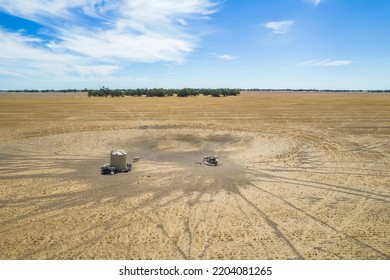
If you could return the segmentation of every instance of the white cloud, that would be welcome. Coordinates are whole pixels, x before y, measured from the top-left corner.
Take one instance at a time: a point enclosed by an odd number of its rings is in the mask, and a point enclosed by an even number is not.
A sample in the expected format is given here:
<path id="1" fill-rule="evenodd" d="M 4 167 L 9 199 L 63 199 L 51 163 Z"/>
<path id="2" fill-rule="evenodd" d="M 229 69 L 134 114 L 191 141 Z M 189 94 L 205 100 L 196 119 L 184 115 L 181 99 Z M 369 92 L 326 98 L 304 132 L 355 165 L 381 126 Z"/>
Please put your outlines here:
<path id="1" fill-rule="evenodd" d="M 60 42 L 47 45 L 54 50 L 71 51 L 83 56 L 92 58 L 104 61 L 119 60 L 143 62 L 152 62 L 165 61 L 182 62 L 185 55 L 191 52 L 195 47 L 195 41 L 191 38 L 183 39 L 175 37 L 169 37 L 157 33 L 143 34 L 130 34 L 120 30 L 108 30 L 106 31 L 97 31 L 89 35 L 87 31 L 70 32 L 65 30 L 63 33 Z"/>
<path id="2" fill-rule="evenodd" d="M 2 45 L 2 50 L 0 53 L 0 76 L 8 76 L 16 78 L 35 79 L 58 79 L 62 80 L 68 76 L 73 76 L 76 74 L 83 76 L 107 76 L 122 68 L 117 64 L 101 64 L 98 60 L 76 54 L 64 53 L 58 53 L 51 51 L 34 42 L 41 42 L 32 36 L 23 35 L 22 33 L 10 33 L 0 28 L 0 41 Z"/>
<path id="3" fill-rule="evenodd" d="M 218 55 L 217 57 L 222 60 L 234 60 L 238 58 L 238 57 L 226 54 L 224 55 Z"/>
<path id="4" fill-rule="evenodd" d="M 187 26 L 188 24 L 188 22 L 184 19 L 181 18 L 177 19 L 177 22 L 184 26 Z"/>
<path id="5" fill-rule="evenodd" d="M 265 27 L 269 29 L 275 34 L 284 34 L 289 32 L 294 24 L 295 24 L 295 21 L 291 20 L 286 20 L 284 21 L 271 21 L 264 24 L 264 28 Z"/>
<path id="6" fill-rule="evenodd" d="M 34 43 L 40 41 L 36 38 L 19 33 L 14 33 L 8 32 L 0 28 L 0 41 L 2 46 L 2 50 L 0 53 L 0 68 L 4 71 L 7 69 L 13 69 L 7 71 L 12 71 L 24 76 L 34 76 L 37 74 L 48 73 L 52 74 L 60 72 L 61 75 L 67 68 L 75 64 L 85 63 L 86 60 L 74 55 L 64 53 L 59 55 L 47 50 L 39 44 Z"/>
<path id="7" fill-rule="evenodd" d="M 1 73 L 15 76 L 58 75 L 71 75 L 75 74 L 103 76 L 112 74 L 121 69 L 124 64 L 134 62 L 172 62 L 179 63 L 184 61 L 186 55 L 190 53 L 196 48 L 201 32 L 191 25 L 192 21 L 201 20 L 216 12 L 217 6 L 213 0 L 189 0 L 185 1 L 167 0 L 153 1 L 149 0 L 32 0 L 0 0 L 0 11 L 38 23 L 47 29 L 46 37 L 7 30 L 0 28 L 0 40 L 1 44 L 0 61 Z M 47 34 L 52 38 L 47 40 Z"/>
<path id="8" fill-rule="evenodd" d="M 19 73 L 12 71 L 11 71 L 0 69 L 0 75 L 8 76 L 12 77 L 25 78 L 27 77 Z"/>
<path id="9" fill-rule="evenodd" d="M 238 59 L 240 57 L 236 56 L 235 56 L 227 54 L 220 54 L 213 52 L 206 54 L 210 57 L 218 58 L 218 59 L 227 61 L 232 60 Z"/>
<path id="10" fill-rule="evenodd" d="M 329 60 L 312 60 L 304 62 L 299 64 L 299 66 L 320 66 L 333 67 L 349 65 L 353 63 L 353 61 L 349 60 L 331 60 L 327 59 Z"/>
<path id="11" fill-rule="evenodd" d="M 75 66 L 74 69 L 80 73 L 80 74 L 90 76 L 88 75 L 97 76 L 105 76 L 111 74 L 120 68 L 119 66 L 113 65 L 103 65 L 85 66 L 79 65 L 81 66 Z"/>
<path id="12" fill-rule="evenodd" d="M 305 0 L 305 2 L 309 3 L 315 6 L 317 6 L 323 1 L 321 0 Z"/>

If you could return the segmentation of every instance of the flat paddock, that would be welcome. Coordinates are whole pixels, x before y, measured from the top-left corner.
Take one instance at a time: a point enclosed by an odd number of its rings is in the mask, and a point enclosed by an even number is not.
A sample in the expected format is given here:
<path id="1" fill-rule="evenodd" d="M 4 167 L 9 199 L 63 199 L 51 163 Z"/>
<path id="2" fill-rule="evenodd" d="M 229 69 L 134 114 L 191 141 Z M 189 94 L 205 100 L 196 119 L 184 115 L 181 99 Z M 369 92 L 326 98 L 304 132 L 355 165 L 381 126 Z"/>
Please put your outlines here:
<path id="1" fill-rule="evenodd" d="M 236 97 L 149 98 L 145 97 L 103 98 L 89 98 L 84 94 L 44 94 L 26 95 L 0 94 L 0 259 L 386 259 L 390 256 L 390 95 L 366 93 L 286 93 L 246 92 Z M 109 161 L 109 152 L 113 149 L 127 149 L 130 158 L 140 156 L 130 173 L 111 176 L 100 176 L 100 166 Z M 205 156 L 216 154 L 223 163 L 222 167 L 212 167 L 194 164 Z"/>

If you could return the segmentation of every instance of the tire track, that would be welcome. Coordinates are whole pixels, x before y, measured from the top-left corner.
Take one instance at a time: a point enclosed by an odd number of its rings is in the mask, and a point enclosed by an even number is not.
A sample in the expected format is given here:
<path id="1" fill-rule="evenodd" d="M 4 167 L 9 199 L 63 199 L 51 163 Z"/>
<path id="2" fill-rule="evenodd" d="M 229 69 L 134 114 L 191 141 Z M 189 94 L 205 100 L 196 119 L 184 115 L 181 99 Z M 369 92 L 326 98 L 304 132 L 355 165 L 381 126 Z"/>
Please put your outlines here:
<path id="1" fill-rule="evenodd" d="M 261 188 L 254 184 L 250 183 L 248 184 L 250 185 L 261 191 L 270 195 L 282 201 L 283 203 L 297 211 L 305 215 L 311 219 L 325 227 L 329 228 L 330 229 L 338 234 L 340 234 L 352 240 L 363 247 L 364 247 L 375 252 L 381 256 L 389 260 L 390 256 L 377 249 L 363 242 L 352 236 L 345 233 L 330 225 L 325 222 L 320 220 L 314 216 L 304 211 L 283 198 L 273 193 Z"/>
<path id="2" fill-rule="evenodd" d="M 253 229 L 258 232 L 259 231 L 254 225 L 252 222 L 252 220 L 248 215 L 242 208 L 238 201 L 238 197 L 236 195 L 235 199 L 238 210 L 244 215 L 249 222 L 249 223 L 252 228 Z M 271 259 L 271 256 L 269 251 L 262 240 L 260 238 L 260 242 L 262 247 L 265 252 L 267 257 L 265 258 L 270 259 Z"/>
<path id="3" fill-rule="evenodd" d="M 198 258 L 201 259 L 203 258 L 208 249 L 212 246 L 213 242 L 213 236 L 217 230 L 220 226 L 220 222 L 222 217 L 223 217 L 222 213 L 224 213 L 226 208 L 226 205 L 224 205 L 224 206 L 220 208 L 215 221 L 216 225 L 216 226 L 210 228 L 207 233 L 208 238 L 206 240 L 203 247 L 198 255 Z M 207 214 L 210 210 L 210 207 L 211 203 L 208 203 L 207 208 L 205 211 L 204 218 L 205 220 Z"/>
<path id="4" fill-rule="evenodd" d="M 291 242 L 282 232 L 279 228 L 277 223 L 276 223 L 263 211 L 259 208 L 251 201 L 240 192 L 239 189 L 236 189 L 236 194 L 255 210 L 262 218 L 273 231 L 276 236 L 277 237 L 285 244 L 296 257 L 296 259 L 303 260 L 304 260 L 304 258 L 294 246 Z"/>
<path id="5" fill-rule="evenodd" d="M 274 175 L 268 173 L 260 172 L 252 170 L 248 170 L 247 172 L 256 176 L 260 178 L 266 178 L 270 180 L 270 182 L 284 183 L 288 184 L 314 188 L 321 189 L 329 191 L 337 192 L 362 197 L 366 199 L 371 199 L 383 202 L 390 203 L 390 195 L 381 194 L 373 192 L 362 190 L 355 189 L 350 187 L 345 187 L 337 185 L 334 185 L 326 183 L 320 183 L 306 180 L 298 179 L 291 179 L 286 177 Z"/>

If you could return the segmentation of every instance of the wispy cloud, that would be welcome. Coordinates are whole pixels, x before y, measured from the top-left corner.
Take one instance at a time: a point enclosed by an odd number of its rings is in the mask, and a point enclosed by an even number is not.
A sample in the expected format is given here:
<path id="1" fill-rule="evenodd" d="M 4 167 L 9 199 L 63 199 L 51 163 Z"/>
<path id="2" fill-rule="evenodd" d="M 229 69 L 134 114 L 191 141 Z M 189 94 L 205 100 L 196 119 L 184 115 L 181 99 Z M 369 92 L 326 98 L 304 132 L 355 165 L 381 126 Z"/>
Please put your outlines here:
<path id="1" fill-rule="evenodd" d="M 78 65 L 90 65 L 92 61 L 86 58 L 72 54 L 66 53 L 57 54 L 48 50 L 40 44 L 41 40 L 38 38 L 24 34 L 20 32 L 9 32 L 0 28 L 0 40 L 2 49 L 0 53 L 0 69 L 4 72 L 8 71 L 26 77 L 37 77 L 42 76 L 51 77 L 56 75 L 61 76 L 76 70 L 73 66 Z"/>
<path id="2" fill-rule="evenodd" d="M 321 0 L 305 0 L 305 2 L 309 3 L 315 6 L 317 6 L 323 1 Z"/>
<path id="3" fill-rule="evenodd" d="M 226 54 L 222 55 L 217 55 L 217 59 L 218 58 L 222 60 L 234 60 L 238 58 L 237 56 L 227 55 L 229 54 Z"/>
<path id="4" fill-rule="evenodd" d="M 282 21 L 272 21 L 268 22 L 263 25 L 265 28 L 269 29 L 275 34 L 284 34 L 289 32 L 295 23 L 295 21 L 291 20 L 286 20 Z"/>
<path id="5" fill-rule="evenodd" d="M 111 74 L 120 68 L 119 66 L 115 65 L 103 65 L 83 66 L 78 66 L 80 65 L 76 66 L 75 65 L 74 69 L 83 75 L 102 76 L 110 75 Z"/>
<path id="6" fill-rule="evenodd" d="M 329 60 L 310 60 L 299 64 L 298 66 L 318 66 L 331 67 L 344 66 L 349 65 L 353 63 L 353 61 L 349 60 L 331 60 L 327 59 Z"/>
<path id="7" fill-rule="evenodd" d="M 114 1 L 92 0 L 58 0 L 54 1 L 40 0 L 0 0 L 0 11 L 38 23 L 43 27 L 47 28 L 50 39 L 44 39 L 37 34 L 0 29 L 1 50 L 0 55 L 0 73 L 26 76 L 38 74 L 34 70 L 41 69 L 38 73 L 47 72 L 40 67 L 46 66 L 48 75 L 78 73 L 82 75 L 109 75 L 121 69 L 121 65 L 133 62 L 171 62 L 180 63 L 184 61 L 187 54 L 191 53 L 197 46 L 202 31 L 190 24 L 194 22 L 205 19 L 218 10 L 215 0 L 193 0 L 187 1 L 165 0 L 154 1 L 146 0 L 124 0 Z"/>
<path id="8" fill-rule="evenodd" d="M 25 78 L 27 77 L 19 73 L 13 71 L 9 71 L 0 69 L 0 75 L 8 76 L 12 77 Z"/>
<path id="9" fill-rule="evenodd" d="M 210 57 L 213 57 L 218 59 L 227 61 L 234 60 L 239 58 L 238 56 L 234 56 L 229 54 L 220 54 L 213 52 L 212 53 L 208 53 L 209 58 Z"/>

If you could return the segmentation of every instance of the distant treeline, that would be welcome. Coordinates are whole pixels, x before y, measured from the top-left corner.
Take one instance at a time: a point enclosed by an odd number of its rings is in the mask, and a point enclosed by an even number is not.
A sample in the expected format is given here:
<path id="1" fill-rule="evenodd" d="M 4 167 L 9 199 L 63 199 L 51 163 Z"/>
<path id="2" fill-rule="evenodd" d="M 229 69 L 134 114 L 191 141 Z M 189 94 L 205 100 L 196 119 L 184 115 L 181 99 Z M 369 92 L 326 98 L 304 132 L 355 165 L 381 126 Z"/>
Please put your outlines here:
<path id="1" fill-rule="evenodd" d="M 386 93 L 390 93 L 390 90 L 341 90 L 319 89 L 262 89 L 258 88 L 234 89 L 223 88 L 217 89 L 196 89 L 192 88 L 176 89 L 170 89 L 156 88 L 150 89 L 146 88 L 136 89 L 110 89 L 102 86 L 99 90 L 89 89 L 63 89 L 57 90 L 51 89 L 39 90 L 35 89 L 13 90 L 0 90 L 0 92 L 15 92 L 38 93 L 53 92 L 70 93 L 87 92 L 89 96 L 144 96 L 157 97 L 172 96 L 176 95 L 180 97 L 201 95 L 218 97 L 221 96 L 234 96 L 239 95 L 240 91 L 278 92 L 336 92 L 334 93 L 353 92 Z"/>
<path id="2" fill-rule="evenodd" d="M 74 93 L 81 92 L 85 92 L 89 90 L 87 89 L 81 89 L 83 90 L 77 89 L 63 89 L 59 90 L 49 89 L 40 90 L 34 89 L 26 89 L 22 90 L 0 90 L 0 92 L 19 92 L 34 93 L 38 93 L 53 92 L 70 93 L 70 92 Z"/>
<path id="3" fill-rule="evenodd" d="M 182 97 L 197 96 L 199 95 L 216 97 L 227 96 L 235 96 L 240 94 L 240 89 L 229 89 L 225 88 L 217 89 L 196 89 L 192 88 L 174 89 L 165 89 L 161 88 L 147 89 L 148 88 L 140 89 L 110 89 L 102 86 L 99 90 L 88 90 L 88 97 L 113 97 L 136 96 L 159 97 L 175 96 Z"/>
<path id="4" fill-rule="evenodd" d="M 382 93 L 390 93 L 390 89 L 388 90 L 340 90 L 320 89 L 265 89 L 254 88 L 250 89 L 241 89 L 241 91 L 255 91 L 268 92 L 266 91 L 273 92 L 337 92 L 335 93 L 340 92 L 340 93 L 347 92 L 357 92 L 355 93 L 363 92 Z"/>

